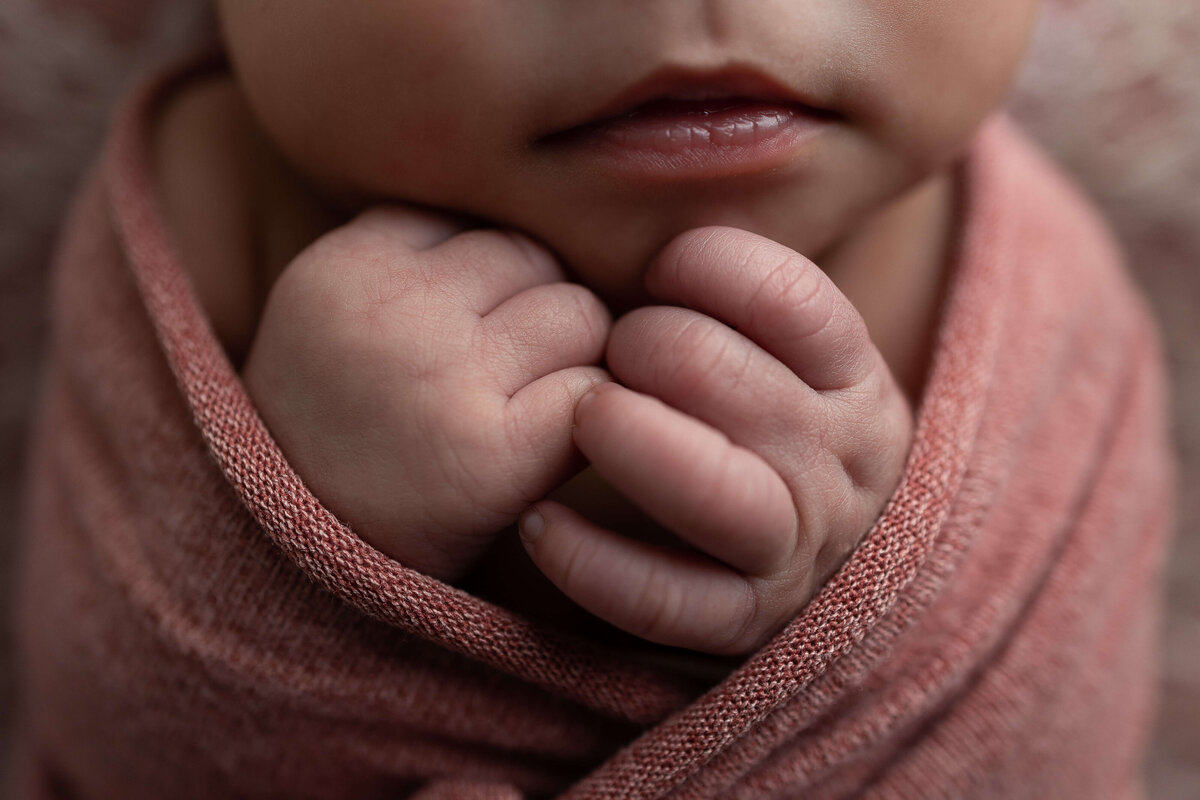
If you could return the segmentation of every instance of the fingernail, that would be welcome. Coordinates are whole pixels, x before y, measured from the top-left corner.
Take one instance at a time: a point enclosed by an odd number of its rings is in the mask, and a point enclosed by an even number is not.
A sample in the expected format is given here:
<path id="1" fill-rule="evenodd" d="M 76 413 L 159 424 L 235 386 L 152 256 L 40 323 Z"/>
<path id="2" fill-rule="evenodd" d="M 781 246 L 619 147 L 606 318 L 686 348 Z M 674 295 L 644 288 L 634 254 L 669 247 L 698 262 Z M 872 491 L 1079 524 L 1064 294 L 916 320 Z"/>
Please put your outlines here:
<path id="1" fill-rule="evenodd" d="M 613 386 L 612 382 L 605 381 L 594 386 L 585 394 L 580 399 L 577 404 L 575 412 L 575 418 L 577 422 L 580 415 L 588 407 L 594 403 L 599 393 L 610 390 Z"/>
<path id="2" fill-rule="evenodd" d="M 535 543 L 540 537 L 544 529 L 545 522 L 543 516 L 535 509 L 530 509 L 519 519 L 519 533 L 523 541 L 530 544 Z"/>
<path id="3" fill-rule="evenodd" d="M 582 416 L 591 405 L 594 404 L 596 397 L 596 387 L 594 387 L 585 394 L 578 400 L 573 416 L 573 424 L 578 425 Z"/>

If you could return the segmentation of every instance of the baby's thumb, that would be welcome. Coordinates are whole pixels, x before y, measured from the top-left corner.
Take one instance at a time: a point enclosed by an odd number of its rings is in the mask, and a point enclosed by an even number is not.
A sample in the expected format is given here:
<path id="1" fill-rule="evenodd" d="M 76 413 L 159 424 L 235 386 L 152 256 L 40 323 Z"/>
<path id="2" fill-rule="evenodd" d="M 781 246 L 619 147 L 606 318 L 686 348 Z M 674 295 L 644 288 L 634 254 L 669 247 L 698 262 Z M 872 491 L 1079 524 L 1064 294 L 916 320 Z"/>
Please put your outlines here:
<path id="1" fill-rule="evenodd" d="M 579 366 L 560 370 L 544 376 L 522 388 L 509 399 L 505 416 L 508 441 L 514 462 L 510 466 L 519 485 L 525 488 L 530 502 L 541 498 L 581 468 L 584 462 L 573 441 L 574 414 L 579 401 L 598 384 L 612 381 L 612 376 L 602 368 L 594 366 Z"/>

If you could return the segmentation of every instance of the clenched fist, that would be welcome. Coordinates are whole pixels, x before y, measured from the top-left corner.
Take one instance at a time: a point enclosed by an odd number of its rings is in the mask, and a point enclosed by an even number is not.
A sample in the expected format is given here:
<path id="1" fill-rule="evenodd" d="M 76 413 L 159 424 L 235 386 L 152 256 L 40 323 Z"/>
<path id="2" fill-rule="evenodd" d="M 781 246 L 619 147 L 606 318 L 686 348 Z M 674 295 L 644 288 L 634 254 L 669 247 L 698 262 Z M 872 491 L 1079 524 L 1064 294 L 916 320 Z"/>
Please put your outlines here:
<path id="1" fill-rule="evenodd" d="M 578 604 L 619 627 L 652 641 L 720 654 L 740 654 L 756 649 L 798 612 L 869 530 L 900 478 L 914 427 L 910 409 L 856 310 L 816 265 L 780 244 L 743 231 L 711 227 L 687 232 L 670 243 L 649 268 L 647 289 L 668 305 L 636 309 L 616 322 L 607 346 L 607 365 L 618 383 L 603 383 L 584 396 L 575 413 L 575 442 L 602 477 L 690 548 L 656 547 L 598 526 L 561 504 L 543 500 L 521 519 L 521 530 L 528 552 L 541 570 Z"/>
<path id="2" fill-rule="evenodd" d="M 316 496 L 369 543 L 406 565 L 443 579 L 456 578 L 472 565 L 498 532 L 583 465 L 570 435 L 577 400 L 609 376 L 599 367 L 611 324 L 604 305 L 585 287 L 567 282 L 549 252 L 515 232 L 465 229 L 448 218 L 403 207 L 379 207 L 324 236 L 294 260 L 273 287 L 242 376 L 271 434 Z"/>

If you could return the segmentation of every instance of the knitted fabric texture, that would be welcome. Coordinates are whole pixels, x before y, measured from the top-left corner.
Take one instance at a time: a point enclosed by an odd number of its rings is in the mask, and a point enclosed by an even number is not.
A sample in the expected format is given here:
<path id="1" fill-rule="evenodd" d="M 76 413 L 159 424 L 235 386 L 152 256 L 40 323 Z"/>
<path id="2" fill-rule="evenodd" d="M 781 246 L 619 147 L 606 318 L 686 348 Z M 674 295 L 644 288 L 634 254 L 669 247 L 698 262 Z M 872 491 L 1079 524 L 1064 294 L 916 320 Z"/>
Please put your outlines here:
<path id="1" fill-rule="evenodd" d="M 297 797 L 564 798 L 1125 798 L 1139 796 L 1139 761 L 1153 700 L 1157 580 L 1170 519 L 1171 485 L 1157 337 L 1104 229 L 1075 191 L 1000 117 L 984 127 L 960 173 L 962 230 L 911 454 L 900 487 L 855 554 L 786 630 L 711 689 L 531 622 L 400 565 L 365 544 L 306 489 L 263 425 L 197 304 L 157 207 L 149 167 L 150 119 L 186 74 L 145 88 L 119 116 L 105 156 L 78 199 L 59 255 L 54 290 L 55 328 L 35 441 L 20 600 L 25 798 Z"/>

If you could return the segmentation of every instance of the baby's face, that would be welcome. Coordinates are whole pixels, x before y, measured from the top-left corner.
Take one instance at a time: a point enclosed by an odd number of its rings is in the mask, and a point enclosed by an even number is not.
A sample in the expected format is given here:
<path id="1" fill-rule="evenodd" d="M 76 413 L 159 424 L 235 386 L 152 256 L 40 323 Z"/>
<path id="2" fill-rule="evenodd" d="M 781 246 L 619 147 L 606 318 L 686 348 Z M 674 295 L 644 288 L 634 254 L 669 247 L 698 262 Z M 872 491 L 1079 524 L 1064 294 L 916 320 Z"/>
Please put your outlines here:
<path id="1" fill-rule="evenodd" d="M 676 233 L 703 224 L 729 224 L 761 233 L 816 258 L 871 212 L 958 156 L 983 117 L 1001 100 L 1024 47 L 1037 0 L 415 0 L 219 0 L 225 34 L 242 85 L 267 132 L 296 165 L 332 193 L 362 201 L 394 199 L 463 212 L 528 231 L 550 245 L 583 282 L 613 298 L 631 295 L 649 258 Z"/>

